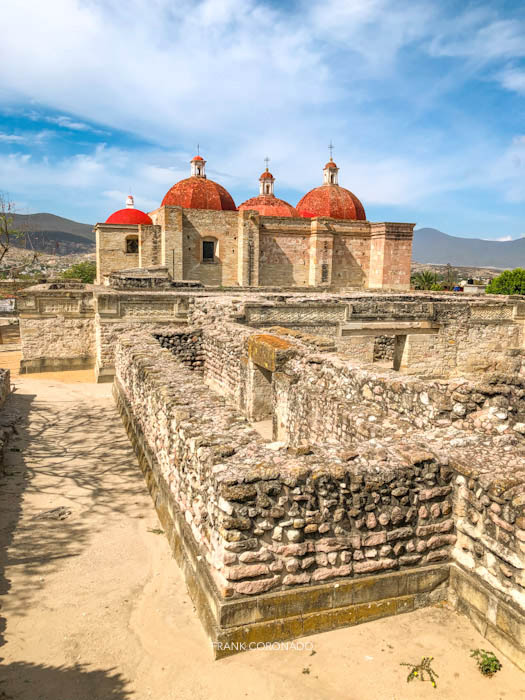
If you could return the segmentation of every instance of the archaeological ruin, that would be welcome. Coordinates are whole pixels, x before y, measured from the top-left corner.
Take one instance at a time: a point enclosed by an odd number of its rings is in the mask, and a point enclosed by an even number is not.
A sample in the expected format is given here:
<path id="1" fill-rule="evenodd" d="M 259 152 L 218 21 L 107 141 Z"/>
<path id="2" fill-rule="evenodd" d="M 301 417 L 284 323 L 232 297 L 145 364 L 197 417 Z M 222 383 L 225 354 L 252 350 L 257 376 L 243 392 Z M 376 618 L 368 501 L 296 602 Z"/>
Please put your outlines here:
<path id="1" fill-rule="evenodd" d="M 487 640 L 525 670 L 525 300 L 520 297 L 474 297 L 430 292 L 410 293 L 411 224 L 369 222 L 357 197 L 338 185 L 338 168 L 332 160 L 324 167 L 324 183 L 306 194 L 294 208 L 273 194 L 274 178 L 267 168 L 260 178 L 260 193 L 237 208 L 227 190 L 205 177 L 205 161 L 198 155 L 191 162 L 191 177 L 172 186 L 157 210 L 148 214 L 135 209 L 132 201 L 97 227 L 97 272 L 95 285 L 62 279 L 22 290 L 18 299 L 22 348 L 21 373 L 93 368 L 97 382 L 112 382 L 113 394 L 159 516 L 199 616 L 219 658 L 259 643 L 291 639 L 446 602 L 468 617 Z"/>
<path id="2" fill-rule="evenodd" d="M 199 615 L 219 657 L 258 642 L 285 640 L 446 602 L 468 616 L 477 629 L 520 668 L 525 668 L 525 300 L 511 297 L 468 298 L 443 294 L 321 288 L 205 287 L 202 283 L 173 279 L 169 267 L 108 271 L 103 284 L 91 285 L 65 281 L 35 286 L 21 293 L 19 301 L 23 372 L 94 367 L 98 381 L 112 381 L 114 396 L 160 518 Z"/>

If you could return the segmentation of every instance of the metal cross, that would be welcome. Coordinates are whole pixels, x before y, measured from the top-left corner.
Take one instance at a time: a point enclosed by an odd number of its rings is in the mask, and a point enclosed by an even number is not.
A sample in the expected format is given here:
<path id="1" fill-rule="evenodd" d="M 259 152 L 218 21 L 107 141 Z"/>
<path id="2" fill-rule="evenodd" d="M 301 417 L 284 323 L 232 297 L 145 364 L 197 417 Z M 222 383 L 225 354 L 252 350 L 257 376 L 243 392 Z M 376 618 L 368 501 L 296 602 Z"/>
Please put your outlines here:
<path id="1" fill-rule="evenodd" d="M 200 157 L 200 144 L 197 144 L 197 153 Z"/>
<path id="2" fill-rule="evenodd" d="M 332 160 L 333 152 L 334 147 L 331 141 L 328 147 L 330 152 L 330 160 Z"/>
<path id="3" fill-rule="evenodd" d="M 268 170 L 268 165 L 270 161 L 269 157 L 266 157 L 264 160 L 266 164 L 266 170 Z"/>

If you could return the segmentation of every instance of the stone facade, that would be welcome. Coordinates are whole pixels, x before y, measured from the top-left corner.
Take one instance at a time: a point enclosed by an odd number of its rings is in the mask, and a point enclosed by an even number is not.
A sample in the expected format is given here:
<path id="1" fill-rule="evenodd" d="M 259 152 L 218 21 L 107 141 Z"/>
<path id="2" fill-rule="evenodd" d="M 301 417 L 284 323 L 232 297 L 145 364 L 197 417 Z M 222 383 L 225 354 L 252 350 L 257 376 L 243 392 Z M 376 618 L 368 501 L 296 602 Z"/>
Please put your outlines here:
<path id="1" fill-rule="evenodd" d="M 208 286 L 237 287 L 275 286 L 284 287 L 370 288 L 376 289 L 408 290 L 410 286 L 410 268 L 413 224 L 375 223 L 364 221 L 315 218 L 261 216 L 255 210 L 221 211 L 164 206 L 150 213 L 154 225 L 131 225 L 99 224 L 95 227 L 97 244 L 97 282 L 101 285 L 111 272 L 138 267 L 145 268 L 158 265 L 166 266 L 174 280 L 197 280 Z M 204 241 L 213 243 L 213 258 L 204 258 Z M 137 240 L 137 248 L 129 245 L 132 240 Z"/>

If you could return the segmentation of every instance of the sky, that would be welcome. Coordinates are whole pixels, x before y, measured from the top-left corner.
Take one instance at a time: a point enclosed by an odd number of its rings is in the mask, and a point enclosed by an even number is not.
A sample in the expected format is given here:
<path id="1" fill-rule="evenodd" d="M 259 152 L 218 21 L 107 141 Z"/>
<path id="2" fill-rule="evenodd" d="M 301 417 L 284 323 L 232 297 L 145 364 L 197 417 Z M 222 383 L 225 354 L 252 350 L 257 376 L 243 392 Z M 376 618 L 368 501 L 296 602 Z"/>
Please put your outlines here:
<path id="1" fill-rule="evenodd" d="M 189 174 L 189 162 L 199 143 L 209 177 L 227 187 L 237 204 L 258 193 L 258 179 L 269 156 L 277 195 L 294 205 L 306 191 L 321 184 L 330 141 L 339 167 L 339 183 L 359 196 L 369 220 L 410 222 L 439 229 L 452 235 L 507 240 L 525 236 L 525 3 L 518 1 L 467 2 L 456 0 L 85 0 L 3 0 L 0 64 L 0 189 L 22 213 L 48 212 L 93 225 L 124 205 L 126 194 L 133 193 L 137 207 L 149 211 L 158 207 L 168 188 Z"/>

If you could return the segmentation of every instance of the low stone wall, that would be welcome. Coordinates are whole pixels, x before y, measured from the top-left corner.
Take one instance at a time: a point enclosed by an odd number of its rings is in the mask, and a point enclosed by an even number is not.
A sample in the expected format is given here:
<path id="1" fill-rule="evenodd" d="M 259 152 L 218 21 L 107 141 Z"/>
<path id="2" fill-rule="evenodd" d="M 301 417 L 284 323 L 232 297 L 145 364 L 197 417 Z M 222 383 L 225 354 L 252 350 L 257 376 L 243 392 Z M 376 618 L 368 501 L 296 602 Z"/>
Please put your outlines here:
<path id="1" fill-rule="evenodd" d="M 303 441 L 322 442 L 336 440 L 344 444 L 363 438 L 376 438 L 390 434 L 401 436 L 416 429 L 442 427 L 454 424 L 458 429 L 483 429 L 486 433 L 499 434 L 506 432 L 525 433 L 525 379 L 493 375 L 489 381 L 474 381 L 466 379 L 431 381 L 404 376 L 388 370 L 378 370 L 338 355 L 321 355 L 299 353 L 286 364 L 285 370 L 273 376 L 275 409 L 286 437 L 296 445 Z"/>
<path id="2" fill-rule="evenodd" d="M 95 343 L 94 322 L 92 318 L 69 318 L 62 316 L 55 316 L 51 318 L 32 319 L 24 318 L 20 325 L 20 330 L 23 355 L 20 366 L 21 373 L 90 368 L 94 366 L 95 360 Z"/>
<path id="3" fill-rule="evenodd" d="M 338 366 L 333 354 L 313 353 L 306 335 L 289 331 L 285 340 L 244 329 L 233 345 L 233 364 L 241 367 L 241 379 L 249 377 L 254 361 L 274 370 L 276 405 L 288 371 L 300 361 L 303 374 L 288 379 L 288 391 L 306 381 L 311 390 L 294 394 L 295 408 L 310 419 L 310 444 L 299 433 L 286 443 L 265 443 L 232 404 L 213 392 L 150 333 L 124 335 L 117 341 L 115 395 L 145 471 L 162 520 L 206 628 L 214 641 L 283 639 L 366 620 L 358 582 L 372 589 L 375 615 L 392 614 L 446 598 L 450 565 L 454 573 L 450 590 L 451 601 L 474 620 L 480 630 L 521 667 L 525 668 L 520 635 L 525 607 L 524 553 L 525 447 L 521 433 L 508 427 L 494 432 L 469 424 L 464 415 L 428 430 L 429 422 L 411 425 L 383 416 L 383 430 L 372 436 L 366 431 L 354 430 L 349 441 L 332 427 L 331 434 L 316 434 L 316 396 L 331 391 L 314 379 L 323 368 Z M 392 387 L 376 392 L 376 375 L 369 369 L 352 367 L 352 375 L 359 376 L 360 395 L 370 411 Z M 228 328 L 208 329 L 202 335 L 205 362 L 216 362 L 227 346 Z M 404 596 L 418 571 L 427 582 L 411 596 Z M 247 407 L 249 384 L 239 391 L 241 407 Z M 432 402 L 426 382 L 427 399 L 415 393 L 423 409 Z M 404 377 L 400 388 L 417 380 Z M 223 390 L 229 402 L 239 399 Z M 324 422 L 328 410 L 320 410 Z"/>
<path id="4" fill-rule="evenodd" d="M 258 624 L 260 603 L 234 607 L 234 617 L 224 624 L 228 601 L 265 594 L 285 596 L 292 589 L 362 578 L 365 582 L 372 573 L 411 571 L 413 566 L 427 567 L 448 562 L 455 538 L 451 516 L 452 471 L 441 465 L 433 455 L 405 446 L 403 451 L 391 450 L 385 467 L 378 473 L 376 447 L 357 453 L 326 446 L 313 449 L 274 449 L 249 427 L 243 417 L 208 390 L 207 386 L 163 349 L 152 336 L 121 337 L 116 348 L 116 396 L 136 441 L 140 435 L 141 454 L 148 454 L 157 489 L 164 494 L 163 516 L 185 541 L 184 548 L 197 549 L 208 570 L 204 579 L 211 592 L 204 615 L 214 614 L 214 637 L 228 633 L 245 638 L 248 626 Z M 393 614 L 446 596 L 447 568 L 405 598 L 399 584 L 408 593 L 405 576 L 384 579 L 382 597 L 390 601 L 371 615 Z M 364 610 L 356 617 L 353 583 L 349 582 L 330 615 L 331 627 L 367 619 Z M 334 608 L 333 585 L 323 590 L 312 616 Z M 278 608 L 266 617 L 282 626 L 283 613 Z M 298 635 L 295 630 L 274 631 L 275 639 Z M 418 503 L 424 503 L 431 508 L 422 517 Z M 185 523 L 184 535 L 180 530 L 179 520 Z"/>
<path id="5" fill-rule="evenodd" d="M 453 552 L 453 557 L 461 569 L 452 579 L 452 600 L 460 610 L 468 615 L 481 633 L 513 659 L 521 668 L 525 668 L 525 461 L 522 455 L 521 466 L 500 474 L 494 473 L 493 463 L 486 464 L 484 470 L 474 468 L 455 477 L 455 492 L 457 540 Z"/>

